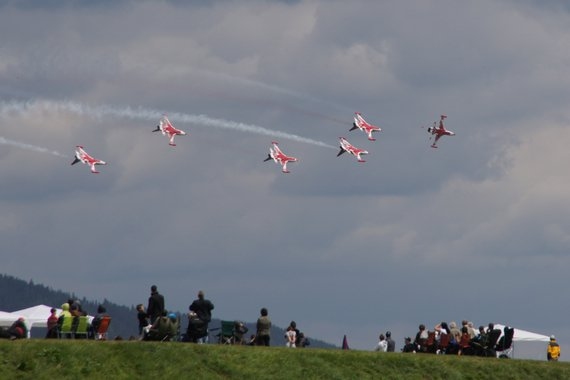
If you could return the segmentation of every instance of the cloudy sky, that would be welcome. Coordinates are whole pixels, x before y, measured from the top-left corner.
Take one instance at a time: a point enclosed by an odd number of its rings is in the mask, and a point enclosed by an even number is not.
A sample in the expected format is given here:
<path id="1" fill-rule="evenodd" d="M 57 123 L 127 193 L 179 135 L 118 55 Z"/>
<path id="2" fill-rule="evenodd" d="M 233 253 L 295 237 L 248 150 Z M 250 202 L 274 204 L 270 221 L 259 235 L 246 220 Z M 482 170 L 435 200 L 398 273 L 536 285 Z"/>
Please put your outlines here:
<path id="1" fill-rule="evenodd" d="M 439 322 L 467 319 L 478 325 L 494 321 L 558 337 L 570 351 L 569 304 L 566 290 L 570 240 L 570 127 L 570 9 L 564 1 L 450 0 L 364 1 L 14 1 L 0 5 L 0 236 L 3 246 L 2 272 L 94 299 L 129 305 L 146 302 L 151 284 L 157 284 L 171 309 L 186 310 L 200 288 L 214 302 L 216 318 L 255 320 L 261 307 L 267 307 L 275 324 L 285 327 L 292 319 L 309 335 L 339 345 L 345 333 L 354 348 L 373 349 L 379 333 L 391 329 L 398 345 L 422 323 L 431 327 Z M 274 162 L 264 162 L 271 140 L 278 140 L 283 151 L 300 159 L 286 176 Z M 109 163 L 94 176 L 85 165 L 69 166 L 77 144 Z M 171 148 L 166 137 L 152 132 L 162 112 L 187 133 Z M 438 149 L 431 149 L 426 127 L 442 114 L 448 115 L 447 125 L 457 136 L 441 138 Z M 355 110 L 383 129 L 371 143 L 361 131 L 349 131 Z M 347 154 L 336 158 L 339 135 L 370 152 L 362 164 Z"/>

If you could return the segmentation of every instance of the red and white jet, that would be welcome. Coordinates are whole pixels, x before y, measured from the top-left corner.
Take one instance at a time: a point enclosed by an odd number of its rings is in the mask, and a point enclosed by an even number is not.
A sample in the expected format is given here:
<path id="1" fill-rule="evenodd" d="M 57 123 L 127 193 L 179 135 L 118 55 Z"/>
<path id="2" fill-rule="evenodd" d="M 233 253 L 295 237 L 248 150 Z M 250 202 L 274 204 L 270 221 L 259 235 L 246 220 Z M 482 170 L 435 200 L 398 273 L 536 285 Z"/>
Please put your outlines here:
<path id="1" fill-rule="evenodd" d="M 428 133 L 429 133 L 433 136 L 435 136 L 435 140 L 431 146 L 433 148 L 438 148 L 436 144 L 439 139 L 443 136 L 453 136 L 456 134 L 453 132 L 448 130 L 444 127 L 443 120 L 448 117 L 445 115 L 441 115 L 441 120 L 440 118 L 439 126 L 437 126 L 437 122 L 434 122 L 432 127 L 427 128 Z"/>
<path id="2" fill-rule="evenodd" d="M 84 151 L 83 146 L 76 146 L 75 158 L 71 165 L 73 165 L 79 162 L 90 165 L 91 172 L 97 174 L 100 172 L 95 169 L 95 165 L 106 165 L 106 162 L 94 158 Z"/>
<path id="3" fill-rule="evenodd" d="M 355 147 L 348 142 L 344 137 L 340 137 L 340 150 L 338 154 L 337 153 L 337 157 L 346 152 L 347 152 L 351 154 L 357 158 L 358 162 L 364 162 L 366 161 L 361 158 L 361 154 L 362 155 L 368 154 L 368 151 L 361 149 Z"/>
<path id="4" fill-rule="evenodd" d="M 160 131 L 163 135 L 167 135 L 169 138 L 169 145 L 176 146 L 174 142 L 174 137 L 177 135 L 186 135 L 186 132 L 176 128 L 172 125 L 166 116 L 160 119 L 159 124 L 153 132 L 157 132 Z"/>
<path id="5" fill-rule="evenodd" d="M 367 134 L 370 141 L 375 141 L 376 139 L 372 137 L 372 133 L 375 132 L 380 132 L 381 128 L 373 125 L 364 120 L 364 119 L 359 112 L 355 112 L 353 127 L 348 131 L 351 131 L 358 128 Z"/>
<path id="6" fill-rule="evenodd" d="M 297 158 L 285 155 L 280 149 L 277 142 L 273 141 L 272 144 L 273 146 L 269 148 L 269 152 L 268 157 L 263 161 L 265 162 L 273 159 L 274 162 L 282 165 L 282 173 L 289 173 L 289 170 L 287 168 L 287 162 L 297 162 L 298 160 Z"/>

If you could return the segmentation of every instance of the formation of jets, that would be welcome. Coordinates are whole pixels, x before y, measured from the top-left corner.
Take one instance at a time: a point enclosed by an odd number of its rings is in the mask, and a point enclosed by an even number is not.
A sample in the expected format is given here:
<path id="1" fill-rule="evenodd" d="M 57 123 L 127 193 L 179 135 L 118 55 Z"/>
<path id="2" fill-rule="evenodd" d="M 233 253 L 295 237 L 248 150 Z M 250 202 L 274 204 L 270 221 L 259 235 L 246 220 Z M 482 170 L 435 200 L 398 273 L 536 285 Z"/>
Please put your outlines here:
<path id="1" fill-rule="evenodd" d="M 287 167 L 288 162 L 299 162 L 297 158 L 284 154 L 279 147 L 278 142 L 274 141 L 271 144 L 268 155 L 264 162 L 271 160 L 280 165 L 283 173 L 290 173 Z M 158 126 L 151 132 L 159 132 L 168 137 L 170 146 L 177 146 L 174 142 L 175 136 L 180 135 L 184 136 L 187 133 L 182 130 L 175 128 L 165 115 L 159 121 Z M 89 165 L 92 173 L 99 173 L 94 166 L 99 165 L 106 165 L 106 162 L 95 158 L 86 153 L 83 146 L 76 146 L 74 161 L 70 164 L 73 165 L 79 162 Z M 369 141 L 373 141 L 377 140 L 371 135 L 375 132 L 381 132 L 381 128 L 371 124 L 365 120 L 359 112 L 355 112 L 353 126 L 349 131 L 358 129 L 364 132 L 367 136 Z M 447 116 L 441 115 L 439 123 L 434 122 L 432 127 L 426 128 L 431 138 L 435 137 L 431 147 L 436 149 L 438 140 L 443 136 L 454 136 L 455 133 L 445 128 L 443 121 Z M 369 154 L 367 150 L 355 147 L 344 137 L 339 137 L 340 150 L 337 157 L 346 152 L 356 157 L 357 161 L 361 163 L 365 162 L 361 155 Z"/>

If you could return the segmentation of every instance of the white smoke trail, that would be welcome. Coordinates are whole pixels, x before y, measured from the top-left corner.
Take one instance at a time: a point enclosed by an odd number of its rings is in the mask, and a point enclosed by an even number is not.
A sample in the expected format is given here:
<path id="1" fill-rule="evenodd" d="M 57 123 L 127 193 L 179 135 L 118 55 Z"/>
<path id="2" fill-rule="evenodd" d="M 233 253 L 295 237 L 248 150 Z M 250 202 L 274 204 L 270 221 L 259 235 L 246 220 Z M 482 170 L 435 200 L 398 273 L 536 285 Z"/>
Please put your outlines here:
<path id="1" fill-rule="evenodd" d="M 19 148 L 33 151 L 41 153 L 45 153 L 54 155 L 59 157 L 68 158 L 68 156 L 62 154 L 56 151 L 50 150 L 49 149 L 33 145 L 19 142 L 7 139 L 3 138 L 5 137 L 0 137 L 0 144 L 14 146 Z"/>
<path id="2" fill-rule="evenodd" d="M 27 113 L 33 110 L 44 110 L 50 112 L 69 112 L 84 116 L 96 118 L 107 118 L 109 117 L 120 118 L 151 120 L 157 121 L 165 114 L 157 110 L 139 107 L 138 108 L 126 107 L 118 107 L 106 105 L 93 106 L 71 101 L 56 101 L 38 100 L 36 101 L 20 102 L 16 101 L 6 102 L 0 102 L 0 118 L 13 113 Z M 176 112 L 168 113 L 169 118 L 174 122 L 189 123 L 193 124 L 234 130 L 286 139 L 328 148 L 336 149 L 336 147 L 320 141 L 284 132 L 272 130 L 256 125 L 221 119 L 212 118 L 205 115 L 195 115 Z"/>

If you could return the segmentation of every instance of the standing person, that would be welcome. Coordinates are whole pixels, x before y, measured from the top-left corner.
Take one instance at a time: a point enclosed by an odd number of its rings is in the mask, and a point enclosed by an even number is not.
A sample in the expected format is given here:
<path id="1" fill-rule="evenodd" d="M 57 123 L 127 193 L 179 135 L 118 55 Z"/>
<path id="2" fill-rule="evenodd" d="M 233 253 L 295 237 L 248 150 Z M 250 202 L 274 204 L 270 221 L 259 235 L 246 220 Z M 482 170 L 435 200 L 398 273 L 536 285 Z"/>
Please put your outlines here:
<path id="1" fill-rule="evenodd" d="M 560 347 L 554 335 L 550 335 L 550 341 L 547 347 L 547 360 L 550 361 L 558 361 L 561 352 L 560 351 Z"/>
<path id="2" fill-rule="evenodd" d="M 375 349 L 375 351 L 383 352 L 387 352 L 387 342 L 385 338 L 384 334 L 380 334 L 379 339 L 379 341 Z"/>
<path id="3" fill-rule="evenodd" d="M 189 311 L 196 313 L 198 318 L 204 325 L 206 333 L 205 335 L 199 338 L 198 343 L 207 343 L 208 337 L 208 325 L 211 320 L 211 312 L 214 308 L 213 303 L 209 300 L 205 298 L 204 292 L 201 289 L 198 293 L 198 299 L 194 300 L 189 307 Z"/>
<path id="4" fill-rule="evenodd" d="M 51 308 L 50 313 L 51 313 L 47 320 L 47 331 L 46 338 L 57 338 L 58 336 L 58 330 L 57 332 L 58 322 L 57 309 L 53 308 Z"/>
<path id="5" fill-rule="evenodd" d="M 300 336 L 300 330 L 298 329 L 295 321 L 291 321 L 290 324 L 290 325 L 295 332 L 296 337 L 295 344 L 298 347 L 300 345 L 300 341 L 301 337 Z"/>
<path id="6" fill-rule="evenodd" d="M 257 321 L 256 326 L 257 329 L 256 338 L 257 345 L 262 346 L 270 346 L 270 337 L 271 321 L 268 315 L 268 311 L 265 307 L 260 310 L 260 316 Z"/>
<path id="7" fill-rule="evenodd" d="M 154 324 L 155 320 L 162 315 L 163 311 L 165 311 L 165 303 L 164 296 L 159 293 L 156 285 L 151 285 L 151 295 L 148 300 L 147 314 L 150 319 L 151 324 Z"/>
<path id="8" fill-rule="evenodd" d="M 295 330 L 293 326 L 290 325 L 287 329 L 287 330 L 285 334 L 286 343 L 286 347 L 292 348 L 296 348 L 296 343 L 297 335 Z"/>
<path id="9" fill-rule="evenodd" d="M 395 352 L 395 342 L 391 337 L 391 332 L 389 331 L 387 331 L 385 335 L 386 336 L 387 348 L 387 352 Z"/>

